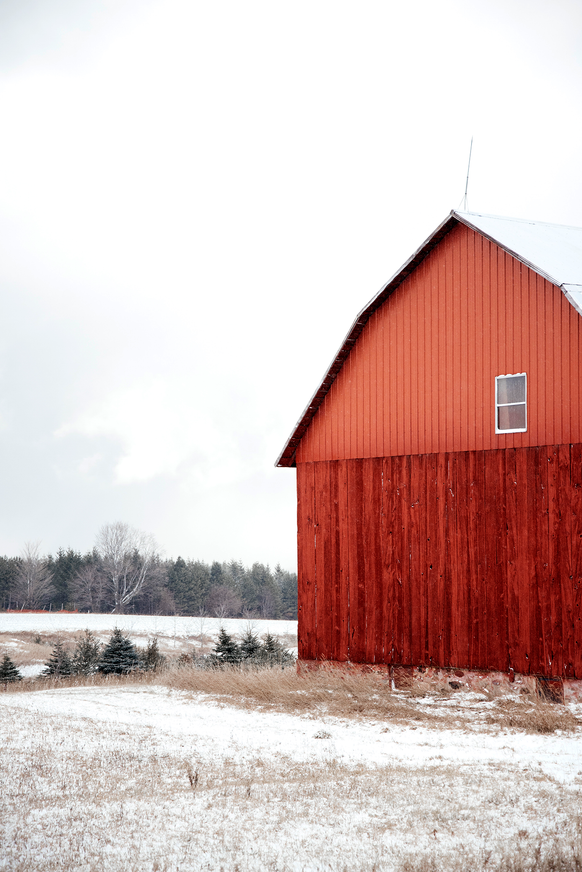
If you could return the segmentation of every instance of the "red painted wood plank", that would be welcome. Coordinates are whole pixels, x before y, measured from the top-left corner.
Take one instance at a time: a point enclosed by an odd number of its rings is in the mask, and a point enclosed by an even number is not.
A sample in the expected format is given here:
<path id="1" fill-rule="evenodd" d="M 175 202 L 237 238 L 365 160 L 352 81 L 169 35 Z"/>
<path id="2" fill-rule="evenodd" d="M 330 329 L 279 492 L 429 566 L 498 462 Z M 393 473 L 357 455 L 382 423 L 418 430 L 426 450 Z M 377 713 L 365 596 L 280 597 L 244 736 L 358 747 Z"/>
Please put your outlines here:
<path id="1" fill-rule="evenodd" d="M 542 500 L 541 511 L 537 512 L 538 598 L 538 630 L 540 634 L 540 644 L 538 648 L 538 658 L 536 672 L 546 675 L 546 670 L 551 668 L 552 641 L 551 634 L 551 604 L 550 599 L 552 583 L 550 560 L 550 520 L 551 508 L 549 483 L 551 479 L 551 465 L 553 461 L 553 446 L 547 446 L 538 451 L 538 466 L 539 486 L 542 492 Z"/>
<path id="2" fill-rule="evenodd" d="M 406 665 L 412 665 L 412 602 L 411 579 L 411 545 L 410 512 L 411 489 L 410 485 L 412 457 L 407 456 L 399 457 L 399 476 L 397 492 L 401 534 L 400 567 L 399 618 L 400 631 L 402 642 L 402 663 Z"/>
<path id="3" fill-rule="evenodd" d="M 299 599 L 298 622 L 298 652 L 301 659 L 316 659 L 314 625 L 315 603 L 315 545 L 314 522 L 314 464 L 307 463 L 299 466 L 297 470 L 298 498 L 298 591 Z"/>
<path id="4" fill-rule="evenodd" d="M 480 468 L 479 488 L 482 498 L 480 503 L 479 524 L 480 533 L 478 546 L 479 550 L 479 572 L 475 594 L 475 625 L 476 636 L 475 659 L 474 664 L 475 668 L 485 668 L 483 664 L 487 662 L 487 636 L 488 626 L 486 610 L 487 606 L 487 587 L 489 583 L 489 563 L 490 539 L 495 536 L 495 530 L 490 529 L 488 522 L 487 504 L 491 494 L 488 489 L 487 461 L 488 455 L 483 452 Z"/>
<path id="5" fill-rule="evenodd" d="M 559 498 L 559 508 L 560 520 L 557 541 L 557 573 L 558 577 L 555 590 L 560 599 L 560 623 L 556 628 L 560 649 L 560 662 L 556 669 L 555 674 L 565 677 L 570 675 L 573 654 L 571 646 L 572 638 L 569 626 L 572 621 L 572 586 L 573 572 L 572 549 L 572 502 L 573 490 L 571 482 L 571 447 L 567 445 L 560 445 L 558 451 L 558 474 L 557 491 Z"/>
<path id="6" fill-rule="evenodd" d="M 350 632 L 349 613 L 349 543 L 347 532 L 349 515 L 348 461 L 340 461 L 337 468 L 338 488 L 339 545 L 338 598 L 338 611 L 337 622 L 339 633 L 337 648 L 337 661 L 344 662 L 349 659 L 349 636 Z"/>
<path id="7" fill-rule="evenodd" d="M 518 543 L 522 538 L 518 526 L 518 516 L 517 495 L 518 491 L 516 461 L 516 449 L 510 448 L 505 450 L 505 487 L 507 531 L 506 572 L 507 594 L 507 630 L 508 666 L 516 670 L 516 663 L 519 659 L 520 623 L 520 596 L 518 578 L 518 570 L 519 558 Z"/>
<path id="8" fill-rule="evenodd" d="M 331 542 L 329 492 L 329 463 L 323 462 L 314 463 L 315 536 L 315 552 L 316 562 L 315 585 L 315 617 L 316 653 L 317 659 L 328 660 L 331 656 L 331 630 L 332 624 L 329 619 L 330 597 Z"/>
<path id="9" fill-rule="evenodd" d="M 339 481 L 338 471 L 341 461 L 333 461 L 328 464 L 329 468 L 330 554 L 329 560 L 330 568 L 329 610 L 327 614 L 327 619 L 330 624 L 331 635 L 330 644 L 330 656 L 332 660 L 339 660 L 341 628 L 340 570 L 341 566 L 340 553 L 340 534 Z"/>
<path id="10" fill-rule="evenodd" d="M 483 452 L 470 452 L 468 468 L 467 525 L 467 545 L 468 563 L 467 570 L 468 574 L 467 583 L 467 660 L 465 665 L 470 668 L 476 664 L 478 657 L 478 614 L 480 575 L 479 550 L 482 534 L 480 519 L 482 492 L 480 484 L 482 480 Z"/>
<path id="11" fill-rule="evenodd" d="M 429 664 L 428 645 L 428 540 L 427 495 L 428 487 L 429 455 L 420 455 L 419 460 L 418 493 L 417 499 L 418 517 L 418 537 L 419 589 L 419 634 L 420 662 L 425 665 Z"/>
<path id="12" fill-rule="evenodd" d="M 436 539 L 435 546 L 436 556 L 437 592 L 435 609 L 436 615 L 435 640 L 437 644 L 436 658 L 439 665 L 444 665 L 446 661 L 446 652 L 448 648 L 447 630 L 449 609 L 448 600 L 447 553 L 447 507 L 446 498 L 447 476 L 447 454 L 439 453 L 436 458 L 437 462 L 436 484 L 437 516 Z"/>
<path id="13" fill-rule="evenodd" d="M 515 570 L 515 592 L 518 608 L 517 635 L 514 649 L 512 665 L 516 672 L 527 674 L 530 670 L 529 652 L 531 647 L 530 608 L 531 589 L 535 582 L 534 562 L 532 556 L 532 548 L 533 536 L 524 535 L 530 521 L 528 513 L 528 508 L 530 500 L 528 474 L 528 450 L 515 449 L 515 476 L 516 480 L 515 491 L 516 511 L 515 534 L 515 544 L 517 559 Z"/>
<path id="14" fill-rule="evenodd" d="M 457 638 L 454 659 L 455 664 L 467 666 L 469 661 L 469 636 L 470 630 L 469 607 L 470 598 L 469 579 L 469 527 L 468 523 L 471 476 L 471 452 L 462 452 L 458 457 L 455 486 L 457 512 L 456 539 L 456 589 L 457 611 L 456 630 Z"/>
<path id="15" fill-rule="evenodd" d="M 420 580 L 421 573 L 420 546 L 420 517 L 424 510 L 424 498 L 421 505 L 420 465 L 422 460 L 421 456 L 411 457 L 410 470 L 410 487 L 408 497 L 403 505 L 408 519 L 409 546 L 410 550 L 409 569 L 409 591 L 408 595 L 410 603 L 410 636 L 409 647 L 411 664 L 423 664 L 422 614 L 422 605 L 421 600 L 422 594 Z"/>
<path id="16" fill-rule="evenodd" d="M 446 504 L 447 534 L 447 591 L 448 599 L 444 615 L 447 627 L 448 645 L 445 651 L 445 665 L 449 665 L 458 659 L 459 607 L 458 597 L 459 587 L 458 544 L 457 470 L 459 455 L 455 453 L 448 453 L 447 459 Z"/>
<path id="17" fill-rule="evenodd" d="M 401 663 L 397 637 L 398 607 L 398 574 L 396 542 L 401 542 L 396 525 L 396 497 L 395 468 L 399 459 L 395 457 L 383 457 L 382 462 L 382 502 L 383 506 L 382 521 L 382 574 L 384 629 L 384 655 L 386 663 Z"/>
<path id="18" fill-rule="evenodd" d="M 559 446 L 555 446 L 548 458 L 548 568 L 546 598 L 549 624 L 548 633 L 549 641 L 548 664 L 543 667 L 549 669 L 544 674 L 560 677 L 563 671 L 563 653 L 561 628 L 562 622 L 561 600 L 560 557 L 560 539 L 562 522 L 561 503 L 568 498 L 568 488 L 561 494 L 558 487 L 560 456 Z"/>
<path id="19" fill-rule="evenodd" d="M 507 563 L 508 559 L 507 538 L 506 479 L 505 450 L 498 450 L 492 458 L 495 466 L 495 503 L 497 507 L 497 542 L 495 599 L 493 605 L 494 618 L 492 622 L 492 626 L 494 645 L 490 655 L 494 664 L 491 668 L 506 672 L 509 664 L 507 632 L 508 625 L 507 604 Z"/>
<path id="20" fill-rule="evenodd" d="M 571 445 L 571 509 L 572 517 L 571 526 L 572 558 L 571 619 L 569 623 L 571 662 L 572 677 L 582 678 L 582 442 Z"/>
<path id="21" fill-rule="evenodd" d="M 528 455 L 530 469 L 528 469 L 528 494 L 529 498 L 528 513 L 528 530 L 534 532 L 536 547 L 533 557 L 534 577 L 534 582 L 530 590 L 530 669 L 532 673 L 540 673 L 545 660 L 544 651 L 542 606 L 547 543 L 547 521 L 545 500 L 546 468 L 547 462 L 541 456 L 541 449 L 534 448 Z M 523 590 L 523 595 L 527 595 L 527 591 Z"/>
<path id="22" fill-rule="evenodd" d="M 364 607 L 365 597 L 363 573 L 362 510 L 362 465 L 360 461 L 350 460 L 347 465 L 348 475 L 348 526 L 347 530 L 349 578 L 349 660 L 353 662 L 363 662 L 365 650 L 365 622 Z"/>
<path id="23" fill-rule="evenodd" d="M 382 459 L 373 458 L 363 461 L 363 510 L 364 514 L 363 533 L 364 571 L 365 584 L 364 593 L 365 629 L 365 662 L 372 663 L 377 662 L 377 626 L 382 620 L 381 559 L 380 539 L 381 535 L 382 469 Z"/>
<path id="24" fill-rule="evenodd" d="M 426 493 L 426 535 L 427 539 L 426 558 L 426 586 L 427 598 L 426 613 L 426 637 L 427 661 L 429 665 L 435 665 L 438 661 L 439 638 L 438 629 L 438 594 L 439 590 L 438 567 L 438 510 L 437 465 L 437 455 L 433 454 L 427 456 Z"/>

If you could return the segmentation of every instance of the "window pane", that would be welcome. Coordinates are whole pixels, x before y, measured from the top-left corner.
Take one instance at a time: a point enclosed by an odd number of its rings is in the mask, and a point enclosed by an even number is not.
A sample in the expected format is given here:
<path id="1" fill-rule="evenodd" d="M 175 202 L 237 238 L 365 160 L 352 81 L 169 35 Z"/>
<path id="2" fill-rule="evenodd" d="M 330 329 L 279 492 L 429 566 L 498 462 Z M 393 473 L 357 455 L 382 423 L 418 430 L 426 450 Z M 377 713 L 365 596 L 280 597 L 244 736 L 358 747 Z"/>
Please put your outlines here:
<path id="1" fill-rule="evenodd" d="M 508 430 L 525 429 L 526 425 L 526 408 L 525 404 L 516 405 L 500 406 L 498 409 L 498 430 Z"/>
<path id="2" fill-rule="evenodd" d="M 497 379 L 497 403 L 501 404 L 512 403 L 525 402 L 525 389 L 526 379 L 524 375 Z"/>

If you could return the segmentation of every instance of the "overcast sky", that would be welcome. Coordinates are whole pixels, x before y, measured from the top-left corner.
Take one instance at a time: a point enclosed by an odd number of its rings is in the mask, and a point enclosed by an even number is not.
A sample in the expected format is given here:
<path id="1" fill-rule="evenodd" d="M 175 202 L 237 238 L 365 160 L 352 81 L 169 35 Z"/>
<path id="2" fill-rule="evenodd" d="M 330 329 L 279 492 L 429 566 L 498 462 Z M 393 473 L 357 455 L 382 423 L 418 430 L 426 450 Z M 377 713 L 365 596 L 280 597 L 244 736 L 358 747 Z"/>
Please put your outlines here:
<path id="1" fill-rule="evenodd" d="M 26 541 L 40 541 L 43 553 L 62 547 L 90 550 L 100 525 L 120 519 L 154 535 L 167 556 L 296 565 L 295 471 L 274 469 L 274 462 L 357 313 L 448 213 L 462 204 L 470 140 L 474 136 L 469 193 L 469 210 L 582 226 L 582 3 L 563 0 L 516 0 L 385 2 L 214 0 L 0 0 L 0 554 L 18 554 Z"/>

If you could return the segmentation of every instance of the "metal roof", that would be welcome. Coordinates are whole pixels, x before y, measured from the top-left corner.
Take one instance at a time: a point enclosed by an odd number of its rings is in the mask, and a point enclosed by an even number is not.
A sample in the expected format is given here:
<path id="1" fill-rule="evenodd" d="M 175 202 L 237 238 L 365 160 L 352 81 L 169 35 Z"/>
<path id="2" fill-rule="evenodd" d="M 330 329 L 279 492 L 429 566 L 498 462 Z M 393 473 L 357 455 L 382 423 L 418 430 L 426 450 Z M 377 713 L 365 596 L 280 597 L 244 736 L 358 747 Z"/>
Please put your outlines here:
<path id="1" fill-rule="evenodd" d="M 304 411 L 276 462 L 277 467 L 295 467 L 295 452 L 310 422 L 338 374 L 369 318 L 455 226 L 461 223 L 485 236 L 530 268 L 562 289 L 572 306 L 582 315 L 582 228 L 452 210 L 447 217 L 361 311 L 357 316 L 319 386 Z"/>

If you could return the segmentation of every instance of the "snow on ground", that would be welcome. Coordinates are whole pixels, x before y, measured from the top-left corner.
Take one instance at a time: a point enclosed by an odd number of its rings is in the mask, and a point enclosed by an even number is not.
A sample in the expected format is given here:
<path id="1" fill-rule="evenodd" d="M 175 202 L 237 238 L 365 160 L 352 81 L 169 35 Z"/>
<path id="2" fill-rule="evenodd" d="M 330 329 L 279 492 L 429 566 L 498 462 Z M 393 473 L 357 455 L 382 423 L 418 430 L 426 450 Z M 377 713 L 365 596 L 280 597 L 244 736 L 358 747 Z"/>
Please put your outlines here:
<path id="1" fill-rule="evenodd" d="M 86 629 L 99 633 L 108 633 L 117 627 L 129 635 L 133 633 L 141 635 L 186 638 L 201 635 L 216 636 L 221 626 L 231 633 L 241 633 L 250 623 L 260 635 L 269 632 L 279 635 L 297 635 L 297 621 L 257 620 L 206 617 L 127 615 L 53 612 L 48 611 L 34 613 L 17 612 L 0 613 L 0 632 L 6 633 L 22 631 L 60 633 L 81 632 Z"/>
<path id="2" fill-rule="evenodd" d="M 229 707 L 202 695 L 144 684 L 119 687 L 89 687 L 0 694 L 0 715 L 3 841 L 0 846 L 0 869 L 151 870 L 288 870 L 292 871 L 397 869 L 405 859 L 434 854 L 442 862 L 467 855 L 467 868 L 490 851 L 499 854 L 512 845 L 531 850 L 540 838 L 548 845 L 554 834 L 567 838 L 579 813 L 582 783 L 582 759 L 578 735 L 535 735 L 484 728 L 440 729 L 367 720 L 342 720 L 315 713 L 303 716 Z"/>

